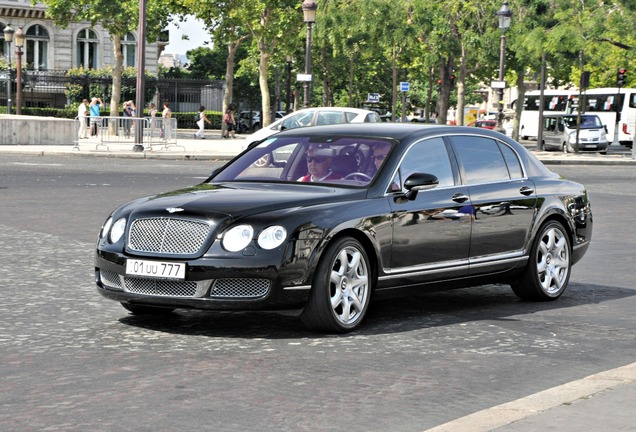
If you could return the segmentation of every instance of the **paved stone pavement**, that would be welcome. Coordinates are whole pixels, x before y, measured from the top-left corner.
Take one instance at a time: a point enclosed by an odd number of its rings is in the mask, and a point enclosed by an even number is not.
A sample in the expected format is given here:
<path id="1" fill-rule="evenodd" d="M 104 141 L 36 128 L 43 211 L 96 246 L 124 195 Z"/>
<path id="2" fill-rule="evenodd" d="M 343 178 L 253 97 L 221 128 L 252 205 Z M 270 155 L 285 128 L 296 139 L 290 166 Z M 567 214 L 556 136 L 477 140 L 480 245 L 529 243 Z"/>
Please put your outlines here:
<path id="1" fill-rule="evenodd" d="M 428 430 L 427 432 L 483 432 L 490 431 L 505 432 L 558 431 L 562 432 L 599 431 L 636 431 L 636 422 L 632 419 L 636 406 L 636 362 L 628 365 L 596 374 L 466 416 Z M 58 146 L 12 146 L 0 145 L 0 152 L 39 154 L 62 154 L 102 157 L 158 158 L 226 160 L 238 154 L 243 148 L 243 139 L 221 139 L 219 131 L 208 132 L 208 140 L 196 140 L 190 137 L 194 132 L 179 130 L 177 145 L 165 147 L 156 146 L 143 152 L 133 152 L 131 144 L 110 144 L 107 149 L 89 140 L 82 140 L 78 145 Z M 546 164 L 619 164 L 636 165 L 630 150 L 620 146 L 611 146 L 607 155 L 591 154 L 567 154 L 532 150 L 535 155 Z M 79 343 L 78 337 L 84 329 L 79 328 L 67 343 Z M 3 383 L 2 391 L 19 391 L 11 388 L 11 383 Z M 86 299 L 86 307 L 94 308 L 92 297 Z M 78 376 L 70 377 L 55 377 L 59 380 L 77 380 Z M 37 422 L 31 417 L 29 426 L 37 427 Z M 20 362 L 26 359 L 9 358 L 8 361 Z M 32 343 L 33 349 L 40 345 Z M 17 431 L 21 427 L 14 424 Z M 34 342 L 25 340 L 25 344 Z"/>

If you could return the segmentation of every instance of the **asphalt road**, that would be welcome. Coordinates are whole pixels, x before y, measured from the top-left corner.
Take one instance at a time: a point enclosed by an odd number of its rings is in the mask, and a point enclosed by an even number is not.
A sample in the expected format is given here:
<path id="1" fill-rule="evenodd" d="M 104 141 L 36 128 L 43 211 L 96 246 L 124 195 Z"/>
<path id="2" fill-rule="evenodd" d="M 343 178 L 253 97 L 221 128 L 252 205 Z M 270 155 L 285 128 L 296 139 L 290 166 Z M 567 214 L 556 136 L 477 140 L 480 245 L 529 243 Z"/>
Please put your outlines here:
<path id="1" fill-rule="evenodd" d="M 112 208 L 135 197 L 182 187 L 201 181 L 213 166 L 210 162 L 2 155 L 0 170 L 0 431 L 114 431 L 198 430 L 217 431 L 422 431 L 453 419 L 595 373 L 634 362 L 636 349 L 635 292 L 633 280 L 635 234 L 632 230 L 635 174 L 633 167 L 561 166 L 552 169 L 587 185 L 593 204 L 595 223 L 594 241 L 585 259 L 574 267 L 569 288 L 560 300 L 549 303 L 521 302 L 507 286 L 489 286 L 375 302 L 361 329 L 344 337 L 309 333 L 295 316 L 264 313 L 232 313 L 181 311 L 168 318 L 133 317 L 117 304 L 100 297 L 94 288 L 93 247 L 100 227 Z"/>

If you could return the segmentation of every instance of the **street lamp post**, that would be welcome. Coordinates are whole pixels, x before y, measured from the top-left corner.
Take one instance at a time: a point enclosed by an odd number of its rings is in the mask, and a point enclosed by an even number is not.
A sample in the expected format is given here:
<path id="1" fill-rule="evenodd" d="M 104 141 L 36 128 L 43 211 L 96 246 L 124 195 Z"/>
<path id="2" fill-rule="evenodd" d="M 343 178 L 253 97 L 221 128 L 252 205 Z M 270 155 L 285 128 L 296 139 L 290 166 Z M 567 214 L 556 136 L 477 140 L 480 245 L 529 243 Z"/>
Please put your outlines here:
<path id="1" fill-rule="evenodd" d="M 287 114 L 292 111 L 290 106 L 291 102 L 291 77 L 292 61 L 292 57 L 288 55 L 286 58 L 286 102 L 285 109 Z"/>
<path id="2" fill-rule="evenodd" d="M 502 131 L 503 129 L 503 99 L 505 84 L 504 80 L 505 74 L 505 61 L 506 31 L 510 26 L 511 22 L 512 12 L 509 8 L 507 2 L 504 2 L 501 8 L 497 11 L 498 21 L 498 26 L 502 31 L 500 49 L 500 59 L 499 66 L 497 108 L 498 112 L 497 117 L 497 130 Z"/>
<path id="3" fill-rule="evenodd" d="M 307 109 L 310 105 L 310 90 L 312 78 L 311 78 L 311 44 L 312 26 L 315 21 L 317 6 L 316 2 L 313 0 L 305 0 L 302 4 L 302 6 L 304 21 L 307 25 L 306 51 L 305 66 L 306 81 L 304 83 L 304 101 L 303 105 Z"/>
<path id="4" fill-rule="evenodd" d="M 15 40 L 17 59 L 17 84 L 16 93 L 16 114 L 21 116 L 22 96 L 21 69 L 22 47 L 24 46 L 25 38 L 25 34 L 21 25 L 15 32 Z"/>
<path id="5" fill-rule="evenodd" d="M 8 65 L 7 84 L 7 114 L 11 114 L 11 78 L 12 74 L 11 67 L 11 43 L 15 32 L 11 26 L 8 23 L 4 30 L 4 37 L 7 44 Z"/>

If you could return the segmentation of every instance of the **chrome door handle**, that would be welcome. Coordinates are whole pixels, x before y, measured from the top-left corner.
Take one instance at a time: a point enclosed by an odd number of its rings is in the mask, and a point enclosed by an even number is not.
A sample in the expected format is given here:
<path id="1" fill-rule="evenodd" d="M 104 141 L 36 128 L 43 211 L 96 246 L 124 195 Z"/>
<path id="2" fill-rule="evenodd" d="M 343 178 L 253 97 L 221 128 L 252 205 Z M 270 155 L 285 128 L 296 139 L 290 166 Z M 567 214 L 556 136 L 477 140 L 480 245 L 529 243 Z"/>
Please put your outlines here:
<path id="1" fill-rule="evenodd" d="M 461 203 L 462 203 L 468 200 L 469 198 L 468 196 L 462 193 L 457 193 L 453 195 L 451 199 L 456 202 Z"/>
<path id="2" fill-rule="evenodd" d="M 530 187 L 526 186 L 523 186 L 520 190 L 519 192 L 523 195 L 528 196 L 534 193 L 534 189 Z"/>

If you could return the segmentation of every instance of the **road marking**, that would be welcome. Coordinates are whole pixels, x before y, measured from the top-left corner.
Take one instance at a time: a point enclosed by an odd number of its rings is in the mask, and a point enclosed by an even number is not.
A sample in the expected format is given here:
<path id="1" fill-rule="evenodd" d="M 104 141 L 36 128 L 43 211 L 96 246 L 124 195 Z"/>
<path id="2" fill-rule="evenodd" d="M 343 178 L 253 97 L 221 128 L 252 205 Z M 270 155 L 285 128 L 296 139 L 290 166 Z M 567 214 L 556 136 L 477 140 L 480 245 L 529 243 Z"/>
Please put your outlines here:
<path id="1" fill-rule="evenodd" d="M 568 404 L 618 386 L 636 382 L 636 362 L 628 365 L 596 374 L 533 394 L 523 398 L 480 411 L 429 429 L 423 432 L 488 432 L 520 420 L 564 404 Z"/>

